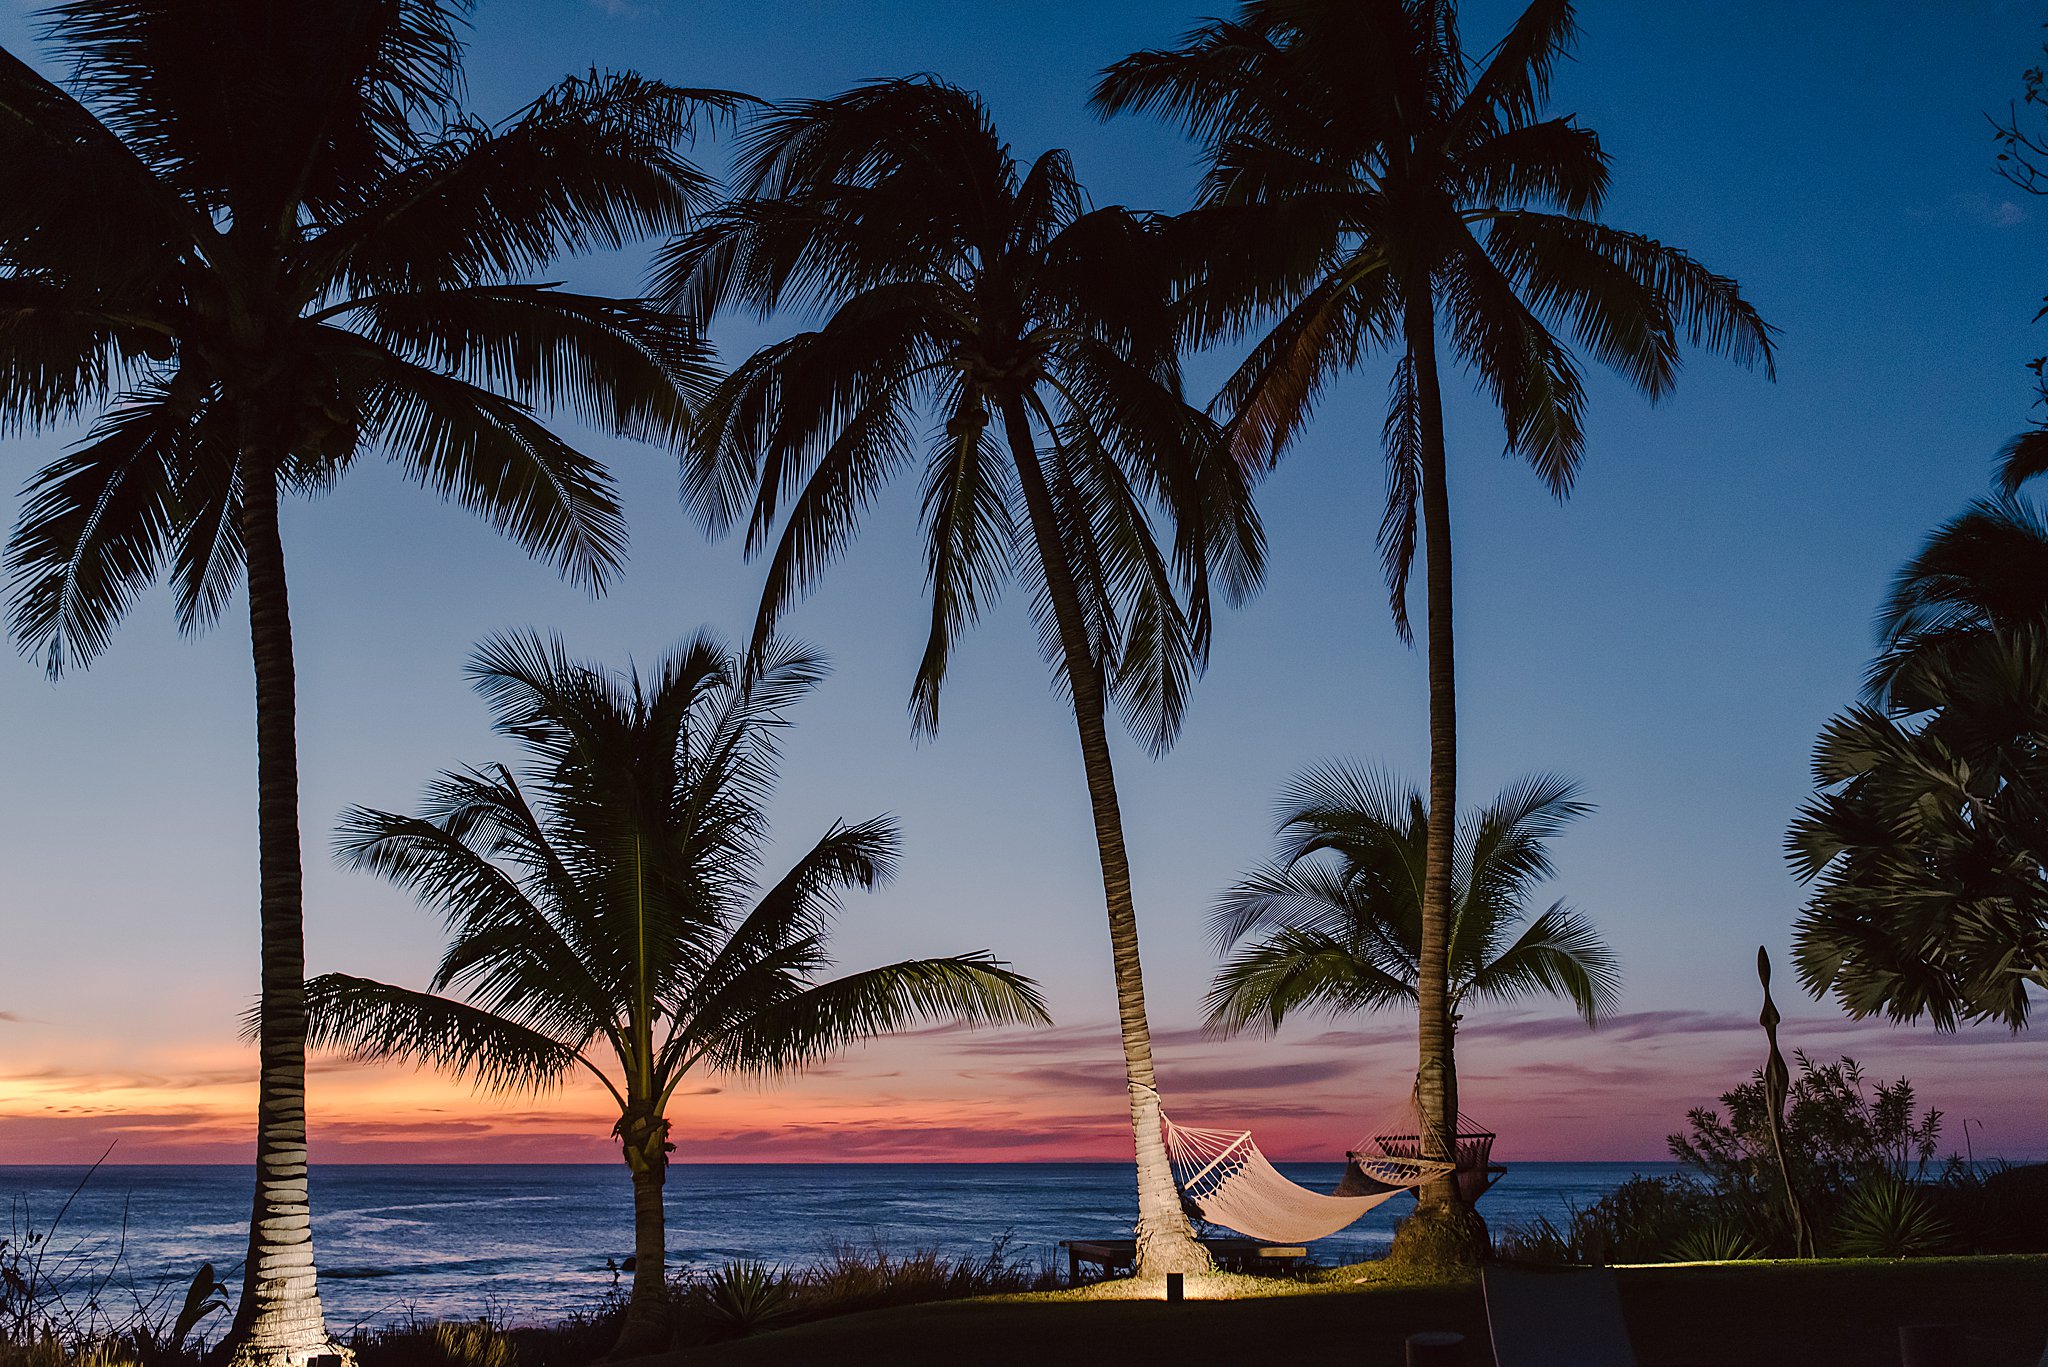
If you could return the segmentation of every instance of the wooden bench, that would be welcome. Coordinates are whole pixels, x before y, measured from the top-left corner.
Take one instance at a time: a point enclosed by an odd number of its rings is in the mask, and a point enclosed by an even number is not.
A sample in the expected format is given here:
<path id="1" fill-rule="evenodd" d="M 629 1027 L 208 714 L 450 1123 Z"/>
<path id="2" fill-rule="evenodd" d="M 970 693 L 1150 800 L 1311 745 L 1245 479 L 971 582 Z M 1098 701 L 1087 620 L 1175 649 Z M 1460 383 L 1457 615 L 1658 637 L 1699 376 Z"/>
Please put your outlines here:
<path id="1" fill-rule="evenodd" d="M 1233 1271 L 1249 1271 L 1290 1268 L 1303 1263 L 1308 1255 L 1307 1247 L 1270 1244 L 1248 1238 L 1207 1238 L 1199 1240 L 1221 1269 Z M 1059 1245 L 1069 1253 L 1070 1283 L 1080 1284 L 1082 1263 L 1095 1264 L 1103 1277 L 1133 1268 L 1135 1261 L 1135 1240 L 1130 1238 L 1111 1239 L 1063 1240 Z"/>

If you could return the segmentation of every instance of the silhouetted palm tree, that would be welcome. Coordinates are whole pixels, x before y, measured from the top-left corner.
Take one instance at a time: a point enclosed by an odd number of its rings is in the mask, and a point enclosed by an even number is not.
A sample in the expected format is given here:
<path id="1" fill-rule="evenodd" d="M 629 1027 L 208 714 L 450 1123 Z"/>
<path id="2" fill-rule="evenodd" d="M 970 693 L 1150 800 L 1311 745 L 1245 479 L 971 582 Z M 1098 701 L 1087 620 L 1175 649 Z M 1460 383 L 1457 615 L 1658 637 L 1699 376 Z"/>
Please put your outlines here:
<path id="1" fill-rule="evenodd" d="M 1439 332 L 1503 413 L 1508 453 L 1525 458 L 1556 497 L 1567 496 L 1583 454 L 1582 378 L 1559 329 L 1652 398 L 1670 390 L 1682 339 L 1769 367 L 1769 331 L 1731 281 L 1656 240 L 1597 221 L 1608 180 L 1607 160 L 1594 131 L 1543 114 L 1553 69 L 1576 32 L 1569 0 L 1536 0 L 1482 62 L 1467 60 L 1452 0 L 1244 0 L 1233 20 L 1213 20 L 1190 32 L 1177 49 L 1133 54 L 1105 72 L 1094 99 L 1103 114 L 1150 108 L 1182 123 L 1202 144 L 1209 164 L 1200 207 L 1181 224 L 1189 256 L 1188 324 L 1197 343 L 1238 336 L 1277 316 L 1221 392 L 1237 457 L 1254 470 L 1279 459 L 1334 378 L 1382 347 L 1397 355 L 1383 434 L 1390 491 L 1378 538 L 1398 632 L 1408 639 L 1405 593 L 1420 515 L 1426 572 L 1431 834 L 1421 939 L 1418 1105 L 1448 1147 L 1458 1108 L 1447 991 L 1457 767 L 1450 520 L 1438 354 Z M 1475 1254 L 1481 1241 L 1449 1177 L 1426 1188 L 1399 1250 Z"/>
<path id="2" fill-rule="evenodd" d="M 1816 887 L 1794 930 L 1795 966 L 1803 984 L 1817 996 L 1830 992 L 1853 1017 L 1882 1013 L 1898 1021 L 1925 1019 L 1946 1030 L 1965 1020 L 1994 1019 L 2019 1029 L 2030 1017 L 2029 991 L 2048 988 L 2048 764 L 2048 532 L 2037 510 L 2009 496 L 1980 502 L 1936 532 L 1900 574 L 1879 621 L 1883 647 L 1869 674 L 1866 701 L 1831 720 L 1815 745 L 1814 774 L 1819 793 L 1802 808 L 1787 837 L 1794 872 Z"/>
<path id="3" fill-rule="evenodd" d="M 256 693 L 263 968 L 258 1167 L 244 1290 L 230 1337 L 246 1359 L 298 1363 L 331 1351 L 319 1308 L 306 1193 L 302 907 L 293 656 L 278 501 L 329 489 L 361 454 L 381 450 L 430 491 L 475 509 L 521 545 L 596 591 L 617 563 L 625 531 L 603 467 L 550 432 L 529 405 L 561 405 L 607 431 L 669 441 L 680 433 L 704 361 L 693 330 L 636 302 L 578 295 L 522 281 L 566 252 L 678 229 L 704 180 L 676 151 L 703 99 L 625 75 L 566 81 L 501 125 L 482 125 L 460 114 L 459 6 L 434 0 L 345 0 L 283 8 L 256 0 L 75 0 L 47 12 L 76 97 L 0 52 L 0 163 L 17 189 L 0 201 L 0 420 L 14 430 L 92 421 L 88 438 L 34 479 L 10 547 L 14 636 L 57 672 L 92 659 L 142 588 L 168 574 L 181 627 L 194 632 L 216 621 L 246 569 Z"/>
<path id="4" fill-rule="evenodd" d="M 1226 1033 L 1276 1028 L 1294 1012 L 1346 1015 L 1408 1005 L 1417 1000 L 1428 821 L 1422 793 L 1344 764 L 1331 764 L 1298 776 L 1283 795 L 1277 856 L 1219 897 L 1210 921 L 1219 949 L 1245 944 L 1223 964 L 1207 997 L 1209 1027 Z M 1552 775 L 1536 775 L 1513 785 L 1462 824 L 1453 865 L 1453 906 L 1447 999 L 1454 1027 L 1465 1002 L 1553 995 L 1569 1001 L 1590 1026 L 1618 999 L 1619 972 L 1612 952 L 1584 915 L 1558 901 L 1531 918 L 1530 895 L 1553 872 L 1546 843 L 1588 809 L 1574 784 Z"/>
<path id="5" fill-rule="evenodd" d="M 1957 666 L 1997 635 L 2048 625 L 2048 526 L 2034 507 L 2010 494 L 1977 502 L 1936 531 L 1898 575 L 1877 624 L 1881 648 L 1866 677 L 1867 700 L 1896 714 L 1919 713 L 1932 706 L 1928 689 L 1948 690 L 1938 676 Z"/>
<path id="6" fill-rule="evenodd" d="M 714 531 L 744 522 L 748 552 L 770 551 L 756 641 L 852 540 L 865 509 L 889 478 L 920 462 L 932 628 L 912 692 L 914 726 L 933 730 L 953 642 L 1013 574 L 1030 587 L 1043 648 L 1072 702 L 1098 839 L 1137 1154 L 1139 1268 L 1149 1273 L 1208 1265 L 1182 1214 L 1162 1140 L 1126 851 L 1105 718 L 1112 700 L 1155 753 L 1174 740 L 1191 678 L 1207 657 L 1212 569 L 1231 595 L 1250 591 L 1262 553 L 1241 473 L 1218 453 L 1212 426 L 1182 402 L 1164 259 L 1152 220 L 1117 208 L 1089 210 L 1065 153 L 1052 150 L 1020 169 L 973 94 L 922 78 L 880 82 L 764 116 L 747 140 L 734 204 L 670 250 L 658 280 L 663 300 L 702 318 L 724 307 L 810 306 L 828 315 L 820 326 L 762 349 L 724 381 L 693 427 L 683 477 L 686 501 Z"/>
<path id="7" fill-rule="evenodd" d="M 616 1356 L 666 1348 L 664 1187 L 670 1098 L 693 1070 L 772 1076 L 916 1021 L 1047 1022 L 1036 986 L 985 954 L 905 961 L 825 981 L 828 936 L 842 890 L 875 887 L 892 875 L 898 836 L 886 818 L 833 826 L 765 891 L 758 882 L 784 712 L 824 674 L 818 656 L 770 642 L 743 683 L 740 662 L 703 632 L 671 653 L 650 678 L 612 676 L 529 633 L 502 637 L 479 649 L 469 672 L 495 712 L 497 729 L 526 745 L 535 760 L 524 785 L 504 766 L 442 774 L 418 818 L 359 808 L 344 815 L 338 849 L 344 863 L 389 877 L 446 917 L 452 938 L 427 992 L 331 973 L 306 984 L 315 1042 L 373 1059 L 407 1059 L 467 1077 L 488 1090 L 545 1090 L 582 1069 L 598 1079 L 621 1111 L 615 1128 L 634 1186 L 636 1272 Z"/>

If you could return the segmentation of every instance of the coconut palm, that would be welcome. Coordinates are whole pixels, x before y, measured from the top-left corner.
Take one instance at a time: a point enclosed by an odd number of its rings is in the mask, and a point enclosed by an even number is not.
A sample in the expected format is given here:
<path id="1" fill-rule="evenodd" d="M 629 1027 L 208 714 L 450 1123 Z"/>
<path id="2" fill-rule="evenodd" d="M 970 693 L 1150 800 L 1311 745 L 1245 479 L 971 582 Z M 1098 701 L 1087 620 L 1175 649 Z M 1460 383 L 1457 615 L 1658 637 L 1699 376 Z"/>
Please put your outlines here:
<path id="1" fill-rule="evenodd" d="M 69 93 L 0 51 L 0 164 L 21 191 L 0 202 L 0 424 L 13 431 L 91 423 L 87 437 L 34 478 L 9 548 L 15 638 L 55 673 L 90 662 L 143 588 L 168 576 L 181 628 L 197 632 L 219 618 L 246 572 L 256 690 L 262 989 L 257 1177 L 243 1292 L 230 1338 L 246 1361 L 297 1363 L 332 1352 L 320 1311 L 306 1194 L 302 908 L 293 652 L 279 502 L 328 490 L 363 454 L 380 451 L 432 492 L 476 510 L 525 549 L 596 591 L 619 561 L 625 530 L 604 469 L 544 426 L 534 407 L 559 405 L 608 432 L 669 441 L 681 430 L 704 360 L 693 330 L 635 301 L 585 296 L 525 281 L 564 253 L 677 229 L 706 182 L 677 151 L 706 99 L 624 75 L 564 81 L 506 122 L 488 126 L 462 115 L 456 0 L 344 0 L 283 8 L 256 0 L 75 0 L 48 10 L 49 34 L 73 77 Z"/>
<path id="2" fill-rule="evenodd" d="M 1935 532 L 1898 575 L 1878 619 L 1880 651 L 1866 678 L 1866 700 L 1902 716 L 1928 710 L 1933 705 L 1929 691 L 1947 689 L 1939 676 L 1961 665 L 1990 638 L 2048 624 L 2048 526 L 2037 508 L 2010 492 L 1978 501 Z"/>
<path id="3" fill-rule="evenodd" d="M 336 973 L 306 984 L 315 1042 L 368 1059 L 402 1059 L 439 1068 L 494 1091 L 546 1090 L 582 1072 L 594 1076 L 620 1111 L 614 1131 L 632 1178 L 637 1267 L 616 1356 L 656 1351 L 666 1345 L 663 1188 L 669 1150 L 667 1109 L 679 1084 L 694 1073 L 777 1075 L 916 1021 L 1046 1022 L 1036 986 L 983 953 L 906 961 L 830 979 L 827 941 L 842 891 L 886 882 L 896 861 L 897 830 L 886 818 L 834 824 L 774 882 L 762 887 L 767 817 L 785 711 L 823 676 L 819 657 L 770 641 L 743 682 L 740 661 L 704 632 L 675 649 L 647 679 L 568 660 L 561 645 L 529 633 L 498 637 L 477 651 L 470 672 L 503 733 L 520 740 L 534 760 L 523 782 L 504 766 L 444 773 L 430 788 L 420 817 L 356 808 L 343 816 L 337 849 L 344 864 L 389 878 L 444 915 L 452 938 L 426 992 Z"/>
<path id="4" fill-rule="evenodd" d="M 1089 209 L 1064 151 L 1050 151 L 1020 169 L 975 95 L 929 79 L 878 81 L 834 98 L 782 107 L 755 124 L 740 162 L 736 202 L 669 250 L 658 277 L 660 298 L 701 318 L 725 307 L 808 307 L 826 315 L 822 324 L 760 350 L 719 387 L 692 430 L 683 475 L 685 500 L 714 532 L 744 521 L 748 553 L 769 552 L 756 641 L 854 538 L 861 517 L 888 478 L 920 462 L 931 629 L 911 693 L 914 727 L 933 731 L 953 644 L 1013 575 L 1029 587 L 1043 649 L 1072 704 L 1096 831 L 1109 924 L 1138 1170 L 1138 1267 L 1148 1274 L 1208 1265 L 1181 1211 L 1162 1139 L 1126 850 L 1105 717 L 1112 702 L 1153 752 L 1170 745 L 1209 643 L 1211 574 L 1231 596 L 1251 590 L 1262 552 L 1240 471 L 1215 454 L 1214 429 L 1181 398 L 1164 255 L 1152 220 L 1118 208 Z"/>
<path id="5" fill-rule="evenodd" d="M 2030 992 L 2048 988 L 2048 755 L 2048 525 L 2036 509 L 2009 496 L 1980 502 L 1936 532 L 1900 574 L 1880 619 L 1881 651 L 1870 672 L 1865 702 L 1830 720 L 1815 746 L 1816 792 L 1790 828 L 1787 850 L 1795 872 L 1815 889 L 1795 926 L 1795 968 L 1816 997 L 1831 992 L 1850 1015 L 1930 1020 L 1944 1030 L 1967 1020 L 2000 1020 L 2017 1030 L 2030 1018 Z"/>
<path id="6" fill-rule="evenodd" d="M 1447 1147 L 1457 1111 L 1449 999 L 1457 748 L 1451 519 L 1438 354 L 1440 337 L 1503 414 L 1508 454 L 1525 459 L 1556 498 L 1568 496 L 1584 450 L 1584 385 L 1565 330 L 1592 356 L 1654 399 L 1672 388 L 1683 340 L 1769 368 L 1769 331 L 1732 282 L 1658 240 L 1599 221 L 1609 168 L 1596 133 L 1545 111 L 1552 73 L 1576 33 L 1570 0 L 1536 0 L 1482 61 L 1467 59 L 1452 0 L 1243 0 L 1233 17 L 1196 27 L 1176 49 L 1135 53 L 1105 71 L 1094 98 L 1102 114 L 1149 108 L 1181 123 L 1202 145 L 1208 164 L 1199 207 L 1181 223 L 1188 263 L 1187 324 L 1196 343 L 1237 337 L 1271 322 L 1218 395 L 1240 461 L 1264 469 L 1288 449 L 1333 379 L 1382 348 L 1395 356 L 1384 434 L 1389 493 L 1378 536 L 1397 632 L 1407 640 L 1406 587 L 1420 527 L 1425 560 L 1432 837 L 1422 898 L 1418 1103 Z M 1397 1250 L 1475 1255 L 1483 1237 L 1448 1178 L 1429 1184 Z"/>
<path id="7" fill-rule="evenodd" d="M 1428 822 L 1423 794 L 1381 775 L 1333 763 L 1299 775 L 1283 794 L 1277 854 L 1219 897 L 1210 921 L 1220 951 L 1241 945 L 1222 966 L 1206 999 L 1209 1027 L 1224 1033 L 1276 1029 L 1293 1013 L 1345 1015 L 1413 1006 L 1417 999 Z M 1513 1001 L 1543 994 L 1563 998 L 1591 1025 L 1616 1002 L 1620 979 L 1614 956 L 1588 919 L 1560 901 L 1531 916 L 1530 895 L 1552 872 L 1547 842 L 1588 808 L 1575 784 L 1552 775 L 1535 775 L 1506 788 L 1489 806 L 1463 821 L 1453 863 L 1453 909 L 1447 997 L 1454 1027 L 1468 1001 Z"/>

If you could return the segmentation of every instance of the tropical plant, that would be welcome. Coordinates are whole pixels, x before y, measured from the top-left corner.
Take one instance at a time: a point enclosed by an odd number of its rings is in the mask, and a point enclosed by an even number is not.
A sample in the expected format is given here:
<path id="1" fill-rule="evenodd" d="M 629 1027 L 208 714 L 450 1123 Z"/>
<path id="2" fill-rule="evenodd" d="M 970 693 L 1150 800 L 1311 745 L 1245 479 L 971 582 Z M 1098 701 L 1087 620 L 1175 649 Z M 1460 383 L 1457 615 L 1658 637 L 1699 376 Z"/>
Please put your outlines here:
<path id="1" fill-rule="evenodd" d="M 1345 1015 L 1413 1005 L 1417 998 L 1422 888 L 1429 823 L 1422 793 L 1381 774 L 1334 762 L 1299 775 L 1282 795 L 1277 855 L 1219 898 L 1210 920 L 1220 950 L 1243 944 L 1221 967 L 1206 999 L 1209 1027 L 1227 1033 L 1276 1028 L 1293 1012 Z M 1614 956 L 1586 917 L 1559 901 L 1531 918 L 1530 893 L 1553 872 L 1547 842 L 1589 808 L 1575 784 L 1554 775 L 1535 775 L 1508 787 L 1492 804 L 1463 821 L 1454 865 L 1448 1001 L 1454 1027 L 1467 1002 L 1555 995 L 1568 1001 L 1590 1026 L 1617 1001 L 1620 979 Z"/>
<path id="2" fill-rule="evenodd" d="M 1936 532 L 1900 574 L 1880 621 L 1882 649 L 1870 671 L 1865 701 L 1830 720 L 1815 745 L 1814 772 L 1818 793 L 1799 811 L 1786 840 L 1794 872 L 1815 887 L 1795 926 L 1795 966 L 1804 986 L 1817 997 L 1831 992 L 1850 1015 L 1929 1020 L 1943 1030 L 1973 1019 L 1999 1020 L 2018 1030 L 2030 1019 L 2030 992 L 2048 986 L 2048 879 L 2039 854 L 2048 848 L 2048 529 L 2037 510 L 2013 497 L 1982 501 Z"/>
<path id="3" fill-rule="evenodd" d="M 1438 357 L 1439 333 L 1503 414 L 1508 454 L 1524 457 L 1556 498 L 1568 495 L 1584 451 L 1584 385 L 1562 328 L 1595 358 L 1654 399 L 1674 384 L 1682 340 L 1769 368 L 1771 333 L 1732 282 L 1658 240 L 1600 222 L 1609 164 L 1594 131 L 1543 113 L 1554 68 L 1569 52 L 1576 28 L 1570 0 L 1536 0 L 1480 63 L 1466 58 L 1452 0 L 1242 0 L 1233 19 L 1205 22 L 1171 50 L 1138 52 L 1108 69 L 1094 94 L 1102 114 L 1151 108 L 1180 123 L 1201 143 L 1208 165 L 1199 207 L 1182 221 L 1188 333 L 1196 343 L 1238 337 L 1277 317 L 1219 393 L 1237 458 L 1250 470 L 1266 468 L 1286 451 L 1335 377 L 1381 347 L 1396 355 L 1384 434 L 1389 494 L 1378 538 L 1397 630 L 1407 640 L 1406 589 L 1420 523 L 1426 570 L 1431 832 L 1422 902 L 1418 1092 L 1438 1158 L 1447 1157 L 1458 1105 L 1449 996 L 1457 761 L 1450 508 Z M 1472 1257 L 1484 1241 L 1449 1177 L 1428 1185 L 1397 1253 L 1437 1246 Z"/>
<path id="4" fill-rule="evenodd" d="M 1920 1181 L 1937 1151 L 1943 1116 L 1938 1109 L 1919 1110 L 1915 1088 L 1908 1078 L 1869 1085 L 1858 1063 L 1847 1057 L 1825 1064 L 1795 1050 L 1785 1118 L 1785 1159 L 1803 1204 L 1823 1215 L 1836 1209 L 1846 1194 L 1859 1185 L 1886 1179 Z M 1751 1079 L 1720 1096 L 1721 1110 L 1700 1106 L 1687 1113 L 1687 1131 L 1667 1138 L 1672 1157 L 1694 1169 L 1720 1200 L 1753 1215 L 1759 1227 L 1775 1229 L 1784 1224 L 1777 1153 L 1770 1134 L 1769 1102 L 1761 1069 Z"/>
<path id="5" fill-rule="evenodd" d="M 1508 1229 L 1498 1242 L 1501 1256 L 1520 1261 L 1590 1265 L 1663 1261 L 1679 1256 L 1675 1251 L 1725 1219 L 1725 1209 L 1703 1184 L 1684 1176 L 1653 1176 L 1635 1175 L 1585 1206 L 1569 1205 L 1562 1227 L 1547 1217 Z"/>
<path id="6" fill-rule="evenodd" d="M 1842 1257 L 1900 1258 L 1926 1256 L 1946 1251 L 1953 1242 L 1953 1233 L 1935 1211 L 1930 1199 L 1918 1186 L 1895 1177 L 1886 1176 L 1857 1184 L 1846 1193 L 1841 1203 L 1833 1243 L 1833 1252 Z"/>
<path id="7" fill-rule="evenodd" d="M 686 502 L 714 533 L 744 521 L 748 553 L 770 552 L 755 634 L 757 645 L 853 539 L 865 510 L 890 478 L 920 459 L 931 627 L 912 691 L 913 726 L 932 732 L 954 642 L 1013 576 L 1030 588 L 1042 646 L 1073 707 L 1101 862 L 1137 1161 L 1139 1269 L 1146 1275 L 1208 1266 L 1180 1208 L 1162 1136 L 1126 849 L 1105 716 L 1112 703 L 1154 753 L 1171 744 L 1209 645 L 1211 574 L 1232 597 L 1255 586 L 1263 553 L 1241 470 L 1221 455 L 1212 425 L 1182 401 L 1161 234 L 1151 218 L 1116 208 L 1089 209 L 1064 151 L 1049 151 L 1020 169 L 975 95 L 930 79 L 882 81 L 763 115 L 746 139 L 733 203 L 669 249 L 658 273 L 658 296 L 698 318 L 724 308 L 808 307 L 828 315 L 821 325 L 761 349 L 718 387 L 692 428 L 682 477 Z"/>
<path id="8" fill-rule="evenodd" d="M 789 1318 L 797 1309 L 796 1281 L 789 1275 L 759 1260 L 734 1260 L 713 1271 L 702 1285 L 698 1309 L 717 1339 L 745 1337 Z"/>
<path id="9" fill-rule="evenodd" d="M 667 1343 L 664 1194 L 671 1099 L 685 1077 L 697 1072 L 773 1076 L 922 1019 L 1042 1023 L 1047 1019 L 1035 985 L 985 954 L 910 960 L 826 980 L 828 934 L 843 889 L 876 887 L 893 873 L 898 835 L 886 818 L 835 824 L 768 888 L 759 887 L 784 712 L 822 677 L 819 656 L 767 641 L 748 671 L 706 632 L 680 645 L 645 679 L 569 660 L 562 645 L 528 633 L 498 637 L 479 649 L 469 670 L 500 731 L 521 741 L 534 760 L 524 782 L 503 766 L 444 773 L 430 788 L 420 817 L 356 808 L 343 816 L 337 848 L 343 864 L 387 877 L 445 916 L 452 939 L 426 992 L 336 973 L 306 984 L 314 1042 L 368 1059 L 409 1059 L 502 1091 L 548 1089 L 582 1070 L 596 1078 L 620 1112 L 614 1130 L 633 1181 L 636 1268 L 616 1353 L 654 1352 Z"/>
<path id="10" fill-rule="evenodd" d="M 606 431 L 672 441 L 704 376 L 704 351 L 693 328 L 636 301 L 584 296 L 527 280 L 566 253 L 679 229 L 708 182 L 677 152 L 701 111 L 733 101 L 614 74 L 565 81 L 501 124 L 482 124 L 460 110 L 462 0 L 342 0 L 281 8 L 264 0 L 70 0 L 46 12 L 73 94 L 0 51 L 0 164 L 18 187 L 0 206 L 0 425 L 15 431 L 91 421 L 85 440 L 34 478 L 8 552 L 15 598 L 11 627 L 24 650 L 45 652 L 51 674 L 89 662 L 143 588 L 168 575 L 181 628 L 201 631 L 221 615 L 246 571 L 256 691 L 262 990 L 257 1176 L 243 1291 L 231 1337 L 244 1361 L 298 1362 L 333 1351 L 320 1311 L 305 1182 L 302 875 L 297 802 L 296 687 L 279 500 L 328 490 L 364 454 L 380 450 L 431 492 L 473 508 L 527 550 L 595 592 L 619 563 L 625 529 L 604 468 L 544 426 L 534 408 L 559 406 Z"/>
<path id="11" fill-rule="evenodd" d="M 1685 1262 L 1720 1262 L 1753 1260 L 1765 1256 L 1764 1244 L 1736 1217 L 1725 1215 L 1710 1219 L 1680 1237 L 1671 1247 L 1670 1260 Z"/>

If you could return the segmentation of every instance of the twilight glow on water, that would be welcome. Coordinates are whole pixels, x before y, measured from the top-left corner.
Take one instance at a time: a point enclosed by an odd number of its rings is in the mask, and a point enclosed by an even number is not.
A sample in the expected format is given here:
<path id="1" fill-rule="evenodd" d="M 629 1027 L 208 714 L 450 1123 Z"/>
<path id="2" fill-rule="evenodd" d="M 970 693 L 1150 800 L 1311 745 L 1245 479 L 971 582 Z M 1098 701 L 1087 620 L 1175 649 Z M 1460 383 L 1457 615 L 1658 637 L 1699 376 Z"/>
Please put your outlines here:
<path id="1" fill-rule="evenodd" d="M 633 1249 L 624 1171 L 597 1165 L 332 1165 L 317 1173 L 315 1235 L 322 1271 L 321 1294 L 333 1328 L 380 1325 L 413 1317 L 461 1319 L 486 1313 L 504 1323 L 548 1323 L 596 1305 L 615 1283 L 606 1261 L 622 1261 Z M 815 1263 L 835 1241 L 905 1253 L 932 1248 L 952 1257 L 985 1255 L 1000 1236 L 1012 1258 L 1064 1267 L 1060 1239 L 1128 1236 L 1133 1206 L 1127 1165 L 1118 1164 L 678 1164 L 670 1171 L 669 1252 L 676 1270 L 702 1272 L 739 1257 L 795 1267 Z M 114 1273 L 112 1285 L 179 1295 L 200 1261 L 231 1268 L 244 1250 L 247 1195 L 243 1169 L 206 1166 L 107 1166 L 80 1188 L 52 1244 L 80 1278 Z M 1520 1164 L 1483 1200 L 1484 1211 L 1499 1229 L 1545 1216 L 1557 1220 L 1634 1173 L 1669 1173 L 1670 1164 Z M 0 1167 L 0 1197 L 12 1197 L 16 1219 L 45 1229 L 83 1175 L 76 1168 Z M 1406 1201 L 1397 1199 L 1352 1228 L 1312 1245 L 1316 1261 L 1341 1264 L 1383 1254 Z M 1287 1164 L 1289 1178 L 1322 1190 L 1334 1186 L 1342 1170 L 1335 1164 Z"/>

